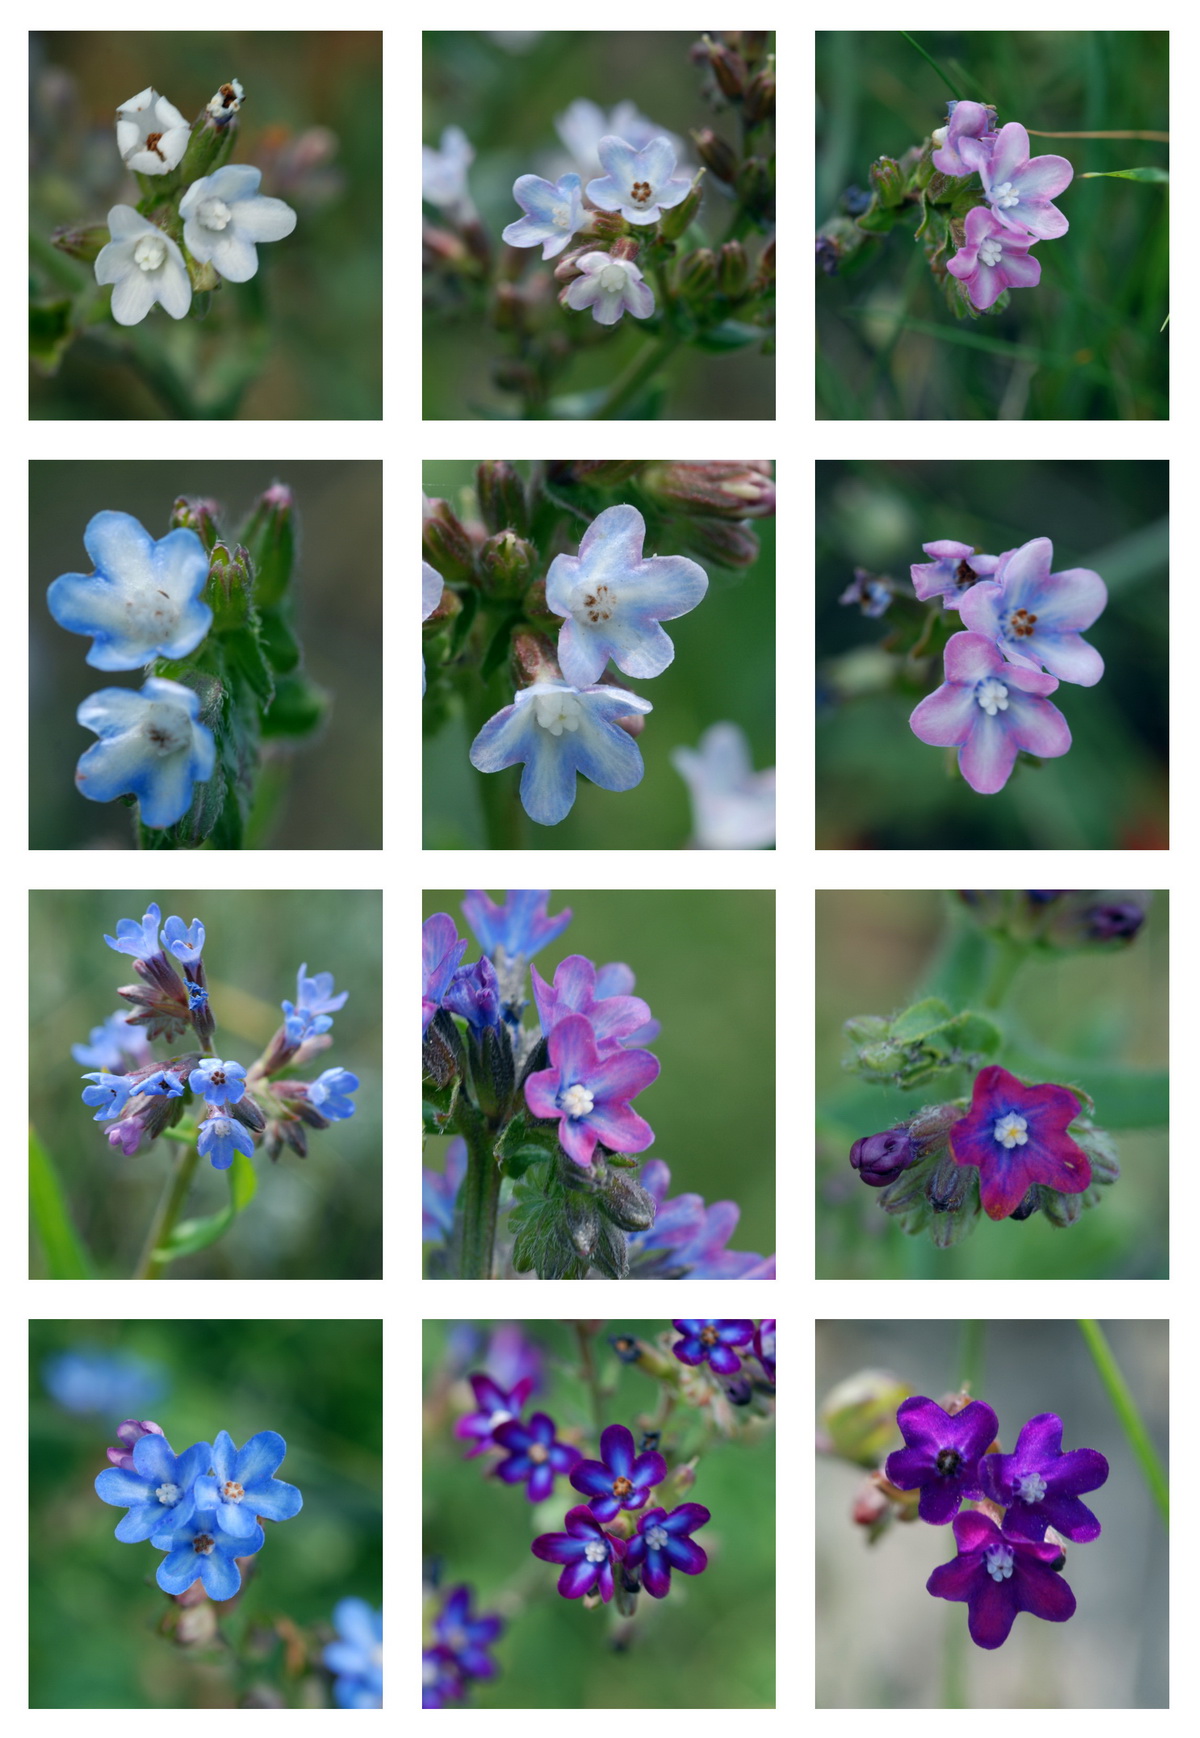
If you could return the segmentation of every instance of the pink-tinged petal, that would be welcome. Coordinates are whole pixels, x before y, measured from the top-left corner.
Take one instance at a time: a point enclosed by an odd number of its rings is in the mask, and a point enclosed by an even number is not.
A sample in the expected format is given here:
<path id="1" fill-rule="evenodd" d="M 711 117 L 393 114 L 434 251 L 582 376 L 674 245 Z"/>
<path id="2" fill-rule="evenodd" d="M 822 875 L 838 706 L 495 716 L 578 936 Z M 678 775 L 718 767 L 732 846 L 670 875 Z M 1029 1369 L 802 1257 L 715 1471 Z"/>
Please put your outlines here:
<path id="1" fill-rule="evenodd" d="M 552 1025 L 556 1001 L 555 991 L 541 976 L 536 967 L 531 965 L 530 969 L 536 1009 L 544 1033 L 548 1031 Z"/>
<path id="2" fill-rule="evenodd" d="M 909 725 L 913 732 L 921 741 L 934 746 L 959 746 L 968 739 L 973 723 L 973 714 L 979 710 L 972 688 L 949 683 L 945 683 L 919 703 L 910 716 Z"/>
<path id="3" fill-rule="evenodd" d="M 993 148 L 984 186 L 990 188 L 1008 181 L 1016 182 L 1029 161 L 1029 137 L 1026 128 L 1019 123 L 1010 122 L 1000 129 Z"/>
<path id="4" fill-rule="evenodd" d="M 599 275 L 577 277 L 570 285 L 565 299 L 568 305 L 579 312 L 593 305 L 602 293 Z"/>
<path id="5" fill-rule="evenodd" d="M 972 1553 L 981 1551 L 1001 1540 L 1000 1531 L 990 1517 L 980 1511 L 964 1510 L 956 1517 L 953 1530 L 960 1553 Z"/>
<path id="6" fill-rule="evenodd" d="M 1008 709 L 995 720 L 985 720 L 989 723 L 1007 719 L 1007 735 L 1014 747 L 1043 759 L 1060 757 L 1070 750 L 1072 741 L 1070 729 L 1064 716 L 1053 704 L 1042 698 L 1020 692 L 1020 683 L 1009 687 Z M 1014 669 L 1014 677 L 1028 673 Z"/>
<path id="7" fill-rule="evenodd" d="M 1011 715 L 1014 695 L 1019 699 L 1030 696 L 1042 699 L 1055 692 L 1059 685 L 1057 677 L 1033 667 L 1027 667 L 1028 661 L 1022 658 L 1016 663 L 1001 661 L 995 674 L 1009 691 L 1009 710 Z"/>
<path id="8" fill-rule="evenodd" d="M 968 632 L 961 632 L 953 635 L 947 643 L 944 654 L 945 677 L 948 682 L 971 685 L 990 676 L 997 676 L 1003 667 L 1003 660 L 992 642 L 984 636 Z"/>
<path id="9" fill-rule="evenodd" d="M 992 717 L 977 706 L 977 717 L 967 741 L 959 751 L 959 768 L 970 786 L 980 794 L 995 794 L 1003 788 L 1010 776 L 1017 752 L 1017 744 L 1009 724 L 1007 712 L 998 712 Z"/>
<path id="10" fill-rule="evenodd" d="M 1004 557 L 1003 576 L 1004 596 L 1011 608 L 1027 606 L 1037 609 L 1042 587 L 1049 581 L 1053 552 L 1052 541 L 1046 537 L 1036 537 L 1010 552 Z"/>
<path id="11" fill-rule="evenodd" d="M 963 247 L 947 263 L 947 270 L 957 278 L 963 281 L 969 280 L 976 271 L 978 262 L 978 249 L 973 247 Z"/>
<path id="12" fill-rule="evenodd" d="M 1035 588 L 1029 588 L 1029 605 L 1038 616 L 1038 630 L 1054 633 L 1078 632 L 1090 627 L 1107 605 L 1107 590 L 1101 577 L 1091 570 L 1076 568 L 1052 574 L 1048 572 Z"/>
<path id="13" fill-rule="evenodd" d="M 527 1105 L 534 1116 L 544 1119 L 551 1119 L 561 1115 L 556 1099 L 561 1081 L 557 1067 L 529 1075 L 523 1085 Z"/>
<path id="14" fill-rule="evenodd" d="M 629 1153 L 644 1151 L 654 1142 L 654 1132 L 650 1125 L 626 1104 L 597 1103 L 582 1126 L 589 1129 L 594 1144 L 597 1138 L 615 1152 Z M 564 1129 L 574 1126 L 564 1122 Z M 587 1159 L 590 1164 L 591 1155 L 590 1151 Z"/>
<path id="15" fill-rule="evenodd" d="M 562 1147 L 572 1161 L 585 1169 L 591 1165 L 599 1136 L 590 1118 L 586 1120 L 573 1120 L 564 1116 L 560 1125 L 559 1138 Z"/>
<path id="16" fill-rule="evenodd" d="M 965 627 L 970 631 L 994 640 L 999 636 L 1005 608 L 1005 591 L 999 584 L 989 581 L 982 581 L 969 588 L 962 598 L 960 604 L 960 614 Z"/>
<path id="17" fill-rule="evenodd" d="M 651 1021 L 651 1012 L 648 1004 L 639 997 L 611 995 L 593 1003 L 590 1015 L 598 1041 L 621 1038 L 632 1034 Z"/>
<path id="18" fill-rule="evenodd" d="M 970 173 L 977 172 L 982 175 L 992 161 L 994 141 L 987 143 L 977 137 L 962 137 L 957 142 L 957 153 L 962 162 L 966 166 L 965 171 L 955 171 L 955 173 Z"/>
<path id="19" fill-rule="evenodd" d="M 598 1069 L 600 1062 L 591 1025 L 586 1017 L 577 1013 L 569 1013 L 558 1022 L 549 1040 L 550 1057 L 564 1086 L 590 1082 Z"/>
<path id="20" fill-rule="evenodd" d="M 949 559 L 960 560 L 971 557 L 974 553 L 973 546 L 954 540 L 936 540 L 922 544 L 923 551 L 937 560 Z"/>
<path id="21" fill-rule="evenodd" d="M 1041 264 L 1028 250 L 1005 248 L 1001 261 L 1001 269 L 1010 287 L 1034 287 L 1040 282 L 1041 272 Z"/>
<path id="22" fill-rule="evenodd" d="M 596 974 L 594 964 L 584 956 L 569 956 L 560 963 L 555 972 L 553 997 L 562 1010 L 584 1013 L 594 999 Z"/>
<path id="23" fill-rule="evenodd" d="M 657 1078 L 661 1065 L 653 1053 L 645 1050 L 623 1050 L 603 1059 L 589 1077 L 589 1084 L 597 1103 L 608 1103 L 614 1100 L 627 1100 L 637 1095 Z"/>
<path id="24" fill-rule="evenodd" d="M 985 310 L 993 305 L 1007 286 L 1002 257 L 999 263 L 989 266 L 979 259 L 974 273 L 968 283 L 968 291 L 972 305 L 981 310 Z"/>
<path id="25" fill-rule="evenodd" d="M 1009 230 L 1035 240 L 1054 239 L 1066 233 L 1069 227 L 1068 219 L 1052 204 L 1028 203 L 1023 198 L 1017 206 L 1005 209 L 996 208 L 997 217 Z"/>
<path id="26" fill-rule="evenodd" d="M 1073 179 L 1074 172 L 1073 167 L 1067 159 L 1053 154 L 1046 154 L 1032 159 L 1021 169 L 1016 180 L 1016 187 L 1023 201 L 1027 199 L 1051 199 L 1065 189 Z"/>

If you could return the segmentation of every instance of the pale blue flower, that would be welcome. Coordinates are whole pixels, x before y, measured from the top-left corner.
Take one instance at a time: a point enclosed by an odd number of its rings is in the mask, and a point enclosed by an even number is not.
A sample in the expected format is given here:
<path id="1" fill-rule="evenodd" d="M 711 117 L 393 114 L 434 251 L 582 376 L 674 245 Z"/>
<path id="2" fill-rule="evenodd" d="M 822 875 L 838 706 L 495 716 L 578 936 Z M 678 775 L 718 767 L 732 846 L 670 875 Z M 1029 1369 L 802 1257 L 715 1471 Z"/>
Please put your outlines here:
<path id="1" fill-rule="evenodd" d="M 514 184 L 513 196 L 526 215 L 506 226 L 502 233 L 503 240 L 513 246 L 523 248 L 544 244 L 542 258 L 547 260 L 561 253 L 584 220 L 580 176 L 570 172 L 554 183 L 533 174 L 521 175 Z"/>
<path id="2" fill-rule="evenodd" d="M 142 668 L 157 656 L 181 660 L 198 647 L 212 626 L 212 610 L 200 600 L 208 575 L 208 556 L 196 531 L 180 527 L 156 542 L 132 514 L 105 510 L 91 518 L 82 539 L 96 570 L 88 575 L 69 573 L 56 578 L 47 589 L 48 608 L 56 621 L 70 632 L 94 637 L 85 660 L 95 668 L 111 671 Z"/>
<path id="3" fill-rule="evenodd" d="M 443 131 L 440 149 L 424 144 L 422 148 L 422 199 L 446 211 L 453 217 L 462 218 L 473 215 L 474 210 L 467 183 L 467 171 L 474 158 L 474 149 L 460 128 L 451 126 Z"/>
<path id="4" fill-rule="evenodd" d="M 587 193 L 594 205 L 605 211 L 619 212 L 628 224 L 646 225 L 657 222 L 664 211 L 680 204 L 690 192 L 690 182 L 684 178 L 674 178 L 677 154 L 666 138 L 654 138 L 640 150 L 615 135 L 608 135 L 599 141 L 598 156 L 608 174 L 588 183 Z"/>
<path id="5" fill-rule="evenodd" d="M 651 702 L 612 686 L 577 687 L 552 681 L 535 683 L 517 693 L 513 703 L 492 717 L 475 738 L 469 753 L 473 766 L 485 773 L 524 763 L 519 796 L 530 818 L 542 825 L 555 825 L 565 817 L 575 802 L 576 774 L 582 774 L 602 788 L 615 791 L 630 790 L 642 780 L 645 765 L 635 741 L 615 720 L 652 710 Z"/>
<path id="6" fill-rule="evenodd" d="M 257 245 L 285 238 L 296 228 L 297 213 L 281 199 L 259 195 L 262 171 L 247 164 L 230 164 L 190 185 L 179 206 L 186 246 L 194 259 L 211 263 L 223 279 L 238 283 L 249 281 L 258 271 Z"/>
<path id="7" fill-rule="evenodd" d="M 140 691 L 108 688 L 90 696 L 77 708 L 77 721 L 101 738 L 81 755 L 74 778 L 78 789 L 89 800 L 107 802 L 127 793 L 139 799 L 142 822 L 148 827 L 163 828 L 178 822 L 191 804 L 193 784 L 211 779 L 215 763 L 215 744 L 211 730 L 199 721 L 199 698 L 192 689 L 171 680 L 150 677 Z"/>
<path id="8" fill-rule="evenodd" d="M 640 270 L 632 261 L 598 250 L 581 255 L 575 262 L 579 274 L 568 286 L 564 299 L 566 305 L 577 311 L 591 308 L 594 320 L 599 324 L 614 325 L 627 310 L 634 318 L 647 319 L 655 310 L 654 294 Z"/>
<path id="9" fill-rule="evenodd" d="M 712 726 L 702 735 L 698 749 L 680 747 L 671 751 L 670 760 L 687 784 L 692 800 L 695 844 L 702 849 L 753 849 L 774 845 L 776 833 L 775 808 L 775 768 L 755 773 L 745 733 L 735 723 L 721 722 Z"/>

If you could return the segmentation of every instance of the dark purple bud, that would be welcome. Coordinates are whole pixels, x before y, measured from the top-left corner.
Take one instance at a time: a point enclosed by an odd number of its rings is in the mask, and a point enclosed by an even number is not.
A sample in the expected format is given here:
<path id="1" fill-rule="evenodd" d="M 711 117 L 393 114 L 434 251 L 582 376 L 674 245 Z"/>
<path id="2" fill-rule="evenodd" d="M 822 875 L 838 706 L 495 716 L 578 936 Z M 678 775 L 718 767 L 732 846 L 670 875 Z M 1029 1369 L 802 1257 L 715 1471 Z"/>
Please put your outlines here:
<path id="1" fill-rule="evenodd" d="M 438 573 L 448 582 L 459 582 L 472 579 L 474 574 L 474 551 L 468 534 L 447 502 L 438 498 L 426 501 L 423 513 L 423 547 L 425 556 Z"/>
<path id="2" fill-rule="evenodd" d="M 1130 940 L 1137 934 L 1145 921 L 1146 911 L 1144 907 L 1134 902 L 1130 902 L 1093 906 L 1085 914 L 1085 922 L 1089 937 L 1097 941 Z"/>
<path id="3" fill-rule="evenodd" d="M 916 1161 L 918 1154 L 907 1125 L 899 1125 L 889 1130 L 857 1140 L 851 1149 L 850 1164 L 859 1172 L 860 1180 L 872 1187 L 882 1187 L 892 1182 Z"/>
<path id="4" fill-rule="evenodd" d="M 692 132 L 697 154 L 704 166 L 709 169 L 716 178 L 727 184 L 731 184 L 737 171 L 737 158 L 733 148 L 710 128 L 704 128 Z"/>
<path id="5" fill-rule="evenodd" d="M 709 62 L 720 90 L 728 99 L 735 100 L 741 98 L 745 92 L 748 80 L 748 70 L 741 56 L 722 43 L 705 39 Z"/>
<path id="6" fill-rule="evenodd" d="M 1012 1220 L 1022 1221 L 1031 1216 L 1039 1207 L 1041 1203 L 1040 1191 L 1038 1185 L 1034 1185 L 1029 1188 L 1019 1204 L 1009 1215 Z"/>
<path id="7" fill-rule="evenodd" d="M 494 534 L 509 530 L 522 537 L 529 526 L 523 481 L 513 466 L 503 459 L 481 462 L 477 472 L 476 484 L 481 513 L 488 530 Z"/>

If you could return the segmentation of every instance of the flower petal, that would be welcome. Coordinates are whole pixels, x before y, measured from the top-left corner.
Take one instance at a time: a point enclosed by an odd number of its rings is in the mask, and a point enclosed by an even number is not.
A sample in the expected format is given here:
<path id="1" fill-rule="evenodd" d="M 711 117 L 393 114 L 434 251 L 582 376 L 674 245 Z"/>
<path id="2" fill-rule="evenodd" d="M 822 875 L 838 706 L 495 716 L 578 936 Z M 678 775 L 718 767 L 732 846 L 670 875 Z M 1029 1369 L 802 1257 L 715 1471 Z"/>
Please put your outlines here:
<path id="1" fill-rule="evenodd" d="M 968 740 L 978 708 L 972 687 L 947 682 L 920 701 L 909 717 L 910 730 L 922 741 L 933 746 L 958 747 Z"/>
<path id="2" fill-rule="evenodd" d="M 1018 747 L 1007 712 L 990 716 L 979 707 L 968 740 L 959 751 L 959 766 L 964 777 L 974 790 L 981 794 L 995 794 L 1006 785 L 1015 761 Z"/>
<path id="3" fill-rule="evenodd" d="M 1068 752 L 1072 741 L 1070 729 L 1064 716 L 1051 702 L 1036 696 L 1020 692 L 1019 688 L 1010 685 L 1008 710 L 992 721 L 980 712 L 985 723 L 998 723 L 1002 717 L 1007 721 L 1008 737 L 1015 750 L 1020 749 L 1042 758 L 1055 758 Z"/>

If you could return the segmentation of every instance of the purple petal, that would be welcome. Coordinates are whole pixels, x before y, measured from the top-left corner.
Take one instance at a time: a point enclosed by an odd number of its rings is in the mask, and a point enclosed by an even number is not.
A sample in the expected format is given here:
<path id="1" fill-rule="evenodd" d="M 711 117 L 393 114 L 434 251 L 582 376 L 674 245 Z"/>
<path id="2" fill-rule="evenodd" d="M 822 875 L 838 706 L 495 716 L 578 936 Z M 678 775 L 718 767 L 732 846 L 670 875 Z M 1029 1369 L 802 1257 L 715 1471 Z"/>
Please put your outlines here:
<path id="1" fill-rule="evenodd" d="M 1051 631 L 1057 633 L 1077 631 L 1090 627 L 1107 605 L 1107 589 L 1101 577 L 1090 569 L 1071 568 L 1050 575 L 1040 597 L 1038 611 L 1040 625 L 1043 621 Z"/>
<path id="2" fill-rule="evenodd" d="M 677 1507 L 670 1515 L 665 1515 L 660 1509 L 660 1523 L 669 1535 L 681 1536 L 697 1529 L 711 1520 L 711 1512 L 703 1505 L 693 1502 L 685 1502 Z M 647 1525 L 652 1524 L 649 1512 L 642 1522 L 643 1531 Z"/>
<path id="3" fill-rule="evenodd" d="M 673 1568 L 686 1574 L 699 1574 L 707 1567 L 708 1560 L 705 1551 L 692 1539 L 684 1537 L 674 1537 L 669 1539 L 665 1552 Z"/>
<path id="4" fill-rule="evenodd" d="M 1016 1580 L 1017 1572 L 1015 1565 L 1012 1580 L 995 1581 L 986 1571 L 978 1577 L 969 1605 L 968 1627 L 972 1639 L 978 1646 L 988 1649 L 999 1647 L 1008 1637 L 1018 1609 L 1018 1596 L 1012 1582 Z"/>
<path id="5" fill-rule="evenodd" d="M 531 1542 L 531 1552 L 541 1560 L 563 1564 L 572 1564 L 582 1555 L 583 1545 L 581 1541 L 565 1534 L 555 1534 L 540 1535 Z"/>
<path id="6" fill-rule="evenodd" d="M 934 1596 L 957 1602 L 964 1602 L 970 1599 L 981 1570 L 981 1564 L 977 1556 L 960 1554 L 949 1562 L 936 1567 L 926 1582 L 926 1590 Z"/>
<path id="7" fill-rule="evenodd" d="M 596 1580 L 599 1566 L 581 1558 L 564 1569 L 557 1583 L 559 1593 L 565 1598 L 581 1598 L 587 1593 Z"/>
<path id="8" fill-rule="evenodd" d="M 545 1501 L 553 1492 L 555 1477 L 554 1469 L 548 1461 L 534 1464 L 532 1473 L 529 1478 L 527 1489 L 528 1499 L 533 1502 Z"/>
<path id="9" fill-rule="evenodd" d="M 608 1104 L 614 1101 L 627 1101 L 641 1092 L 658 1077 L 661 1065 L 651 1051 L 625 1049 L 602 1059 L 589 1076 L 588 1082 L 598 1104 Z"/>
<path id="10" fill-rule="evenodd" d="M 564 1151 L 573 1162 L 585 1168 L 591 1165 L 600 1136 L 590 1120 L 574 1120 L 564 1117 L 560 1126 L 559 1139 Z"/>
<path id="11" fill-rule="evenodd" d="M 528 1108 L 538 1118 L 551 1119 L 562 1115 L 556 1100 L 561 1083 L 557 1067 L 548 1070 L 537 1072 L 527 1077 L 523 1087 Z"/>
<path id="12" fill-rule="evenodd" d="M 611 1425 L 603 1431 L 600 1441 L 601 1456 L 614 1476 L 628 1478 L 634 1462 L 634 1438 L 628 1428 L 622 1425 Z M 613 1481 L 610 1476 L 609 1483 L 610 1488 Z"/>
<path id="13" fill-rule="evenodd" d="M 935 1525 L 945 1525 L 953 1520 L 966 1493 L 962 1484 L 956 1480 L 945 1478 L 935 1473 L 931 1480 L 921 1486 L 918 1507 L 920 1518 L 927 1523 Z"/>
<path id="14" fill-rule="evenodd" d="M 1000 129 L 993 147 L 990 162 L 986 171 L 985 187 L 990 188 L 1008 181 L 1016 181 L 1029 161 L 1029 137 L 1026 128 L 1019 123 L 1010 122 Z"/>
<path id="15" fill-rule="evenodd" d="M 1073 1495 L 1098 1489 L 1106 1482 L 1109 1475 L 1109 1467 L 1105 1456 L 1098 1451 L 1084 1448 L 1065 1453 L 1043 1474 L 1050 1490 L 1056 1494 Z"/>
<path id="16" fill-rule="evenodd" d="M 1017 753 L 1017 745 L 1006 713 L 998 713 L 992 717 L 977 707 L 977 716 L 969 738 L 959 751 L 959 766 L 965 779 L 979 794 L 996 794 L 1008 781 Z"/>
<path id="17" fill-rule="evenodd" d="M 667 1475 L 667 1469 L 665 1461 L 661 1455 L 655 1451 L 645 1451 L 634 1460 L 630 1476 L 633 1483 L 638 1490 L 645 1490 L 664 1481 Z"/>
<path id="18" fill-rule="evenodd" d="M 590 1496 L 600 1497 L 611 1494 L 613 1478 L 607 1467 L 600 1462 L 584 1458 L 571 1471 L 570 1482 L 577 1490 Z"/>
<path id="19" fill-rule="evenodd" d="M 586 1124 L 575 1125 L 588 1127 L 594 1137 L 600 1140 L 614 1152 L 633 1153 L 644 1151 L 654 1140 L 654 1132 L 650 1125 L 627 1104 L 597 1101 L 586 1119 Z M 564 1130 L 570 1125 L 564 1123 Z"/>
<path id="20" fill-rule="evenodd" d="M 964 593 L 960 603 L 960 614 L 964 625 L 968 630 L 994 640 L 1000 636 L 1003 617 L 1007 606 L 1007 590 L 996 582 L 984 582 L 975 584 Z"/>
<path id="21" fill-rule="evenodd" d="M 947 682 L 917 704 L 909 719 L 910 728 L 920 741 L 935 746 L 959 746 L 968 739 L 973 725 L 974 714 L 979 711 L 972 688 Z"/>
<path id="22" fill-rule="evenodd" d="M 1059 1574 L 1029 1554 L 1028 1550 L 1019 1550 L 1014 1555 L 1015 1607 L 1046 1621 L 1057 1622 L 1067 1621 L 1076 1611 L 1076 1600 L 1072 1590 Z"/>
<path id="23" fill-rule="evenodd" d="M 998 674 L 1003 668 L 1003 661 L 999 653 L 987 637 L 968 632 L 953 634 L 947 644 L 944 653 L 944 667 L 946 680 L 951 683 L 973 685 L 979 681 Z"/>
<path id="24" fill-rule="evenodd" d="M 649 1552 L 641 1574 L 642 1584 L 648 1594 L 656 1598 L 664 1598 L 670 1591 L 670 1571 L 663 1553 L 659 1552 Z"/>
<path id="25" fill-rule="evenodd" d="M 1053 154 L 1047 154 L 1029 160 L 1019 172 L 1014 184 L 1022 199 L 1047 200 L 1062 192 L 1072 181 L 1074 174 L 1073 166 L 1066 158 Z"/>
<path id="26" fill-rule="evenodd" d="M 1015 691 L 1010 686 L 1008 710 L 993 721 L 980 711 L 985 723 L 999 722 L 1000 717 L 1006 719 L 1009 736 L 1015 748 L 1020 749 L 1042 758 L 1055 758 L 1068 752 L 1072 742 L 1070 730 L 1065 718 L 1049 700 Z"/>

